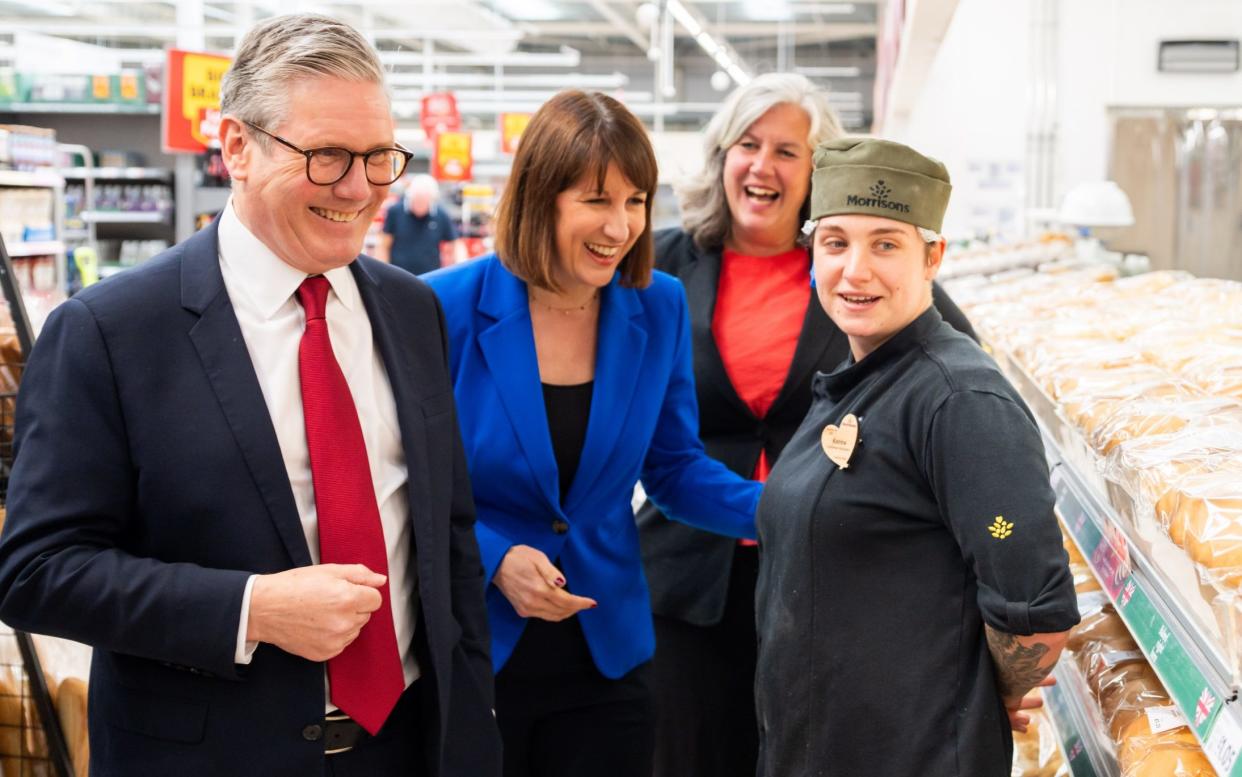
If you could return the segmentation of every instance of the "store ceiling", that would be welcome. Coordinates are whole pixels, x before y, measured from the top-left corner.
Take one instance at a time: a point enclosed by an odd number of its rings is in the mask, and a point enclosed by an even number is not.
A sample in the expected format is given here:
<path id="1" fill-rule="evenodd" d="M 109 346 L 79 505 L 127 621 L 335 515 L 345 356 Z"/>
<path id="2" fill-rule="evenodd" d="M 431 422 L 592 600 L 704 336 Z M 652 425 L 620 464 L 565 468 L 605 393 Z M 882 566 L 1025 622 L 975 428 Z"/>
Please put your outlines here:
<path id="1" fill-rule="evenodd" d="M 414 99 L 420 91 L 447 88 L 466 91 L 464 102 L 503 102 L 521 107 L 560 87 L 580 86 L 621 92 L 641 108 L 664 102 L 662 110 L 638 110 L 680 126 L 700 126 L 725 92 L 715 87 L 731 86 L 723 76 L 711 77 L 720 68 L 687 27 L 696 25 L 714 41 L 723 44 L 744 73 L 800 69 L 835 92 L 844 121 L 855 130 L 869 125 L 877 18 L 884 0 L 845 3 L 814 0 L 677 0 L 685 10 L 675 16 L 670 91 L 661 90 L 656 74 L 665 51 L 658 5 L 642 10 L 637 0 L 369 0 L 365 2 L 219 2 L 200 0 L 137 2 L 130 0 L 0 0 L 0 66 L 4 66 L 4 31 L 36 32 L 124 50 L 136 61 L 151 61 L 165 46 L 178 45 L 228 51 L 239 33 L 259 18 L 291 11 L 317 11 L 347 20 L 372 36 L 395 74 L 406 76 L 405 98 Z"/>

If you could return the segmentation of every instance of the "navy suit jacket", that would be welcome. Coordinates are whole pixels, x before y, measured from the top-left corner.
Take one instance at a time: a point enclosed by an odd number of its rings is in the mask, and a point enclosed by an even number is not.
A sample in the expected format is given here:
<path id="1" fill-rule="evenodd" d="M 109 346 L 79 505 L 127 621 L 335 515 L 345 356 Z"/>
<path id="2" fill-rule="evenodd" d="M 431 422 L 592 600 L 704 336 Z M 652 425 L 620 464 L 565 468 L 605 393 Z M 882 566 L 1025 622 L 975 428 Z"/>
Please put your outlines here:
<path id="1" fill-rule="evenodd" d="M 53 311 L 29 359 L 17 402 L 16 459 L 8 491 L 8 516 L 0 546 L 0 618 L 16 628 L 78 640 L 94 647 L 89 692 L 92 776 L 307 775 L 323 773 L 324 746 L 307 727 L 323 720 L 323 666 L 261 643 L 248 667 L 233 664 L 242 597 L 247 577 L 312 563 L 270 416 L 220 272 L 215 224 L 148 263 L 84 291 Z M 430 289 L 403 271 L 361 256 L 351 265 L 395 398 L 406 462 L 420 613 L 415 641 L 422 671 L 423 730 L 431 775 L 462 777 L 499 774 L 499 741 L 494 727 L 481 565 L 473 532 L 474 513 L 455 417 L 440 310 Z"/>
<path id="2" fill-rule="evenodd" d="M 518 543 L 535 547 L 560 564 L 572 593 L 593 598 L 600 605 L 577 616 L 598 668 L 606 677 L 617 678 L 652 657 L 654 636 L 647 584 L 641 566 L 631 498 L 640 476 L 646 492 L 669 515 L 730 536 L 754 537 L 754 516 L 762 486 L 736 476 L 706 454 L 698 436 L 699 422 L 692 371 L 689 321 L 684 291 L 678 281 L 658 271 L 647 289 L 624 288 L 616 277 L 601 293 L 594 385 L 588 426 L 579 465 L 568 493 L 561 494 L 542 391 L 525 284 L 491 255 L 425 276 L 443 304 L 449 333 L 451 370 L 478 513 L 477 534 L 488 581 L 510 547 Z M 499 669 L 511 654 L 526 624 L 495 585 L 487 590 L 494 666 Z M 553 526 L 568 523 L 568 532 L 558 533 Z"/>

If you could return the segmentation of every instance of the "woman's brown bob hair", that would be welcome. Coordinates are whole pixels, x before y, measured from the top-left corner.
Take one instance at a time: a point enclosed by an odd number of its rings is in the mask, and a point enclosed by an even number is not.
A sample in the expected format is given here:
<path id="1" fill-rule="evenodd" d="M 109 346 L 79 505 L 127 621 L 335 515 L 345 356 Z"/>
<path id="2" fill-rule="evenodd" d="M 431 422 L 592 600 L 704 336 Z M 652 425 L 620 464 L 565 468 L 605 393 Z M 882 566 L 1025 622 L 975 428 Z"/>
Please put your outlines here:
<path id="1" fill-rule="evenodd" d="M 538 109 L 522 135 L 507 185 L 498 206 L 495 227 L 495 243 L 498 256 L 508 270 L 532 286 L 560 292 L 552 276 L 556 260 L 557 196 L 588 175 L 593 174 L 601 191 L 610 165 L 614 163 L 629 182 L 646 193 L 644 231 L 618 266 L 623 286 L 643 288 L 650 284 L 654 259 L 651 216 L 658 175 L 655 157 L 643 124 L 618 101 L 601 93 L 572 90 L 559 93 Z"/>

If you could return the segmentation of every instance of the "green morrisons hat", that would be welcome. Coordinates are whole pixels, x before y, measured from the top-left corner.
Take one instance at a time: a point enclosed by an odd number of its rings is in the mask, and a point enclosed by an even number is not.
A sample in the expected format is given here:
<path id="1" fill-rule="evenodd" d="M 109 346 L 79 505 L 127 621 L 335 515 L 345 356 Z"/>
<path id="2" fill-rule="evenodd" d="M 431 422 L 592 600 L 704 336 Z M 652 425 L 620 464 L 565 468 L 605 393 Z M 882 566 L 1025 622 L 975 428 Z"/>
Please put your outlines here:
<path id="1" fill-rule="evenodd" d="M 810 219 L 837 214 L 862 214 L 884 217 L 940 232 L 951 189 L 948 172 L 943 164 L 899 143 L 869 138 L 842 138 L 820 144 L 814 152 Z"/>

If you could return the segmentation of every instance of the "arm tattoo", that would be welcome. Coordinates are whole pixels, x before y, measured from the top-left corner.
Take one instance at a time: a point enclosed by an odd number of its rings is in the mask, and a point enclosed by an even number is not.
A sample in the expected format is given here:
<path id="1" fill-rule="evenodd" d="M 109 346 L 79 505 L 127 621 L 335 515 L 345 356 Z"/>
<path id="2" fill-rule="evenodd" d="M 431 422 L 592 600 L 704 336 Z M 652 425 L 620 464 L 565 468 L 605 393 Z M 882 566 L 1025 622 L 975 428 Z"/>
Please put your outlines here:
<path id="1" fill-rule="evenodd" d="M 1027 645 L 1022 644 L 1017 635 L 1000 632 L 985 626 L 985 631 L 990 652 L 995 664 L 999 690 L 1003 698 L 1012 699 L 1023 695 L 1038 684 L 1052 670 L 1053 666 L 1041 666 L 1040 663 L 1049 652 L 1049 646 L 1042 643 Z"/>

